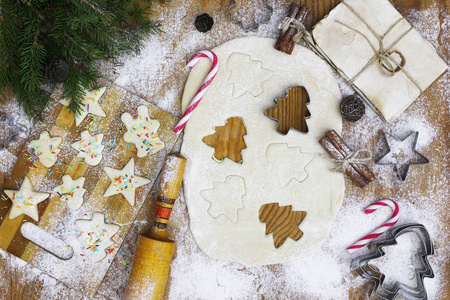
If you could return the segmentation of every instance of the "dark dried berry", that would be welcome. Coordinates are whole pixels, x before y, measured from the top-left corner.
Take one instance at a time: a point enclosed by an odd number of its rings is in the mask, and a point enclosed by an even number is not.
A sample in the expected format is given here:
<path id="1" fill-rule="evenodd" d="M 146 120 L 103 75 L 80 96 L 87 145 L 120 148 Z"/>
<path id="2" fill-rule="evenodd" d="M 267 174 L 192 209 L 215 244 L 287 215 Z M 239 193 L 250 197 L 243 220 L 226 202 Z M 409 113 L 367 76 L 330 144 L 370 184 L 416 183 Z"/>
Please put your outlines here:
<path id="1" fill-rule="evenodd" d="M 69 66 L 65 61 L 60 59 L 61 60 L 54 60 L 49 63 L 46 67 L 45 77 L 49 83 L 60 83 L 64 82 L 67 78 L 69 74 Z"/>
<path id="2" fill-rule="evenodd" d="M 199 15 L 196 17 L 195 24 L 196 29 L 201 32 L 205 32 L 210 31 L 214 23 L 214 21 L 212 17 L 206 13 Z"/>
<path id="3" fill-rule="evenodd" d="M 355 94 L 344 97 L 341 103 L 340 110 L 341 108 L 341 113 L 344 119 L 351 122 L 355 122 L 359 120 L 364 115 L 365 111 L 365 106 L 363 102 L 360 98 L 360 97 Z"/>

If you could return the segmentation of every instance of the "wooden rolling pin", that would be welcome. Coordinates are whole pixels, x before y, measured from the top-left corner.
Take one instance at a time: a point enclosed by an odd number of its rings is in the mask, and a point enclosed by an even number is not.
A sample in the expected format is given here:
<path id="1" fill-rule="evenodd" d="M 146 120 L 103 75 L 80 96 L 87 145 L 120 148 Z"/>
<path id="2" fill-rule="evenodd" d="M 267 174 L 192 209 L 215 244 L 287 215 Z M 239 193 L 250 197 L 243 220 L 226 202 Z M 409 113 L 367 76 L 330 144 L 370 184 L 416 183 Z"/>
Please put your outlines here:
<path id="1" fill-rule="evenodd" d="M 174 241 L 170 240 L 167 235 L 166 230 L 172 209 L 180 188 L 183 176 L 186 160 L 184 157 L 178 154 L 171 154 L 166 157 L 161 176 L 158 189 L 158 197 L 154 225 L 150 232 L 147 236 L 140 235 L 137 241 L 137 245 L 131 272 L 124 299 L 162 299 L 164 294 L 166 283 L 170 270 L 170 265 L 175 245 Z"/>

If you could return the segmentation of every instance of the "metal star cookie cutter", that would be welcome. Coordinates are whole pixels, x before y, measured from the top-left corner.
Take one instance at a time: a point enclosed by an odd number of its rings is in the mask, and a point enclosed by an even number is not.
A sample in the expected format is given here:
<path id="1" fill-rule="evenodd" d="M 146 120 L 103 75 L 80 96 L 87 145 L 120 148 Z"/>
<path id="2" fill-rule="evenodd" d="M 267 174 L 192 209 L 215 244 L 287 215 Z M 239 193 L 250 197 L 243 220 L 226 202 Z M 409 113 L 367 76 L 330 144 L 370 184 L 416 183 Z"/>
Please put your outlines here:
<path id="1" fill-rule="evenodd" d="M 393 135 L 389 133 L 383 132 L 384 139 L 388 149 L 388 152 L 375 162 L 379 165 L 393 165 L 399 177 L 405 182 L 410 166 L 413 165 L 417 165 L 426 164 L 430 161 L 422 154 L 417 151 L 416 148 L 417 145 L 419 132 L 417 131 L 413 131 L 404 138 L 400 139 Z M 412 148 L 413 152 L 417 154 L 421 159 L 421 161 L 412 162 L 410 163 L 406 163 L 404 168 L 400 168 L 398 162 L 380 162 L 383 158 L 391 152 L 391 148 L 387 136 L 388 135 L 398 141 L 402 142 L 409 138 L 413 134 L 415 135 L 413 144 Z"/>
<path id="2" fill-rule="evenodd" d="M 237 1 L 240 0 L 231 0 L 228 9 L 229 18 L 232 23 L 239 24 L 244 31 L 257 31 L 259 27 L 259 24 L 268 24 L 270 20 L 273 13 L 273 8 L 267 2 L 267 0 L 262 0 L 260 1 L 263 6 L 266 12 L 258 21 L 254 16 L 252 26 L 247 26 L 243 24 L 242 19 L 241 13 L 240 13 Z"/>
<path id="3" fill-rule="evenodd" d="M 425 277 L 434 278 L 434 273 L 428 261 L 427 256 L 434 254 L 434 247 L 430 236 L 424 225 L 420 224 L 408 224 L 394 227 L 387 231 L 384 238 L 374 240 L 368 244 L 369 253 L 360 256 L 353 259 L 351 264 L 351 268 L 364 278 L 368 279 L 375 284 L 373 291 L 382 299 L 389 300 L 393 300 L 399 295 L 411 300 L 427 300 L 427 294 L 423 281 Z M 419 254 L 421 259 L 421 264 L 420 268 L 415 268 L 415 273 L 416 285 L 415 287 L 396 281 L 394 285 L 390 288 L 384 288 L 383 285 L 385 275 L 376 268 L 367 263 L 372 260 L 386 255 L 382 248 L 386 246 L 390 246 L 398 244 L 396 240 L 398 236 L 411 232 L 416 233 L 421 242 L 420 245 L 421 246 Z"/>

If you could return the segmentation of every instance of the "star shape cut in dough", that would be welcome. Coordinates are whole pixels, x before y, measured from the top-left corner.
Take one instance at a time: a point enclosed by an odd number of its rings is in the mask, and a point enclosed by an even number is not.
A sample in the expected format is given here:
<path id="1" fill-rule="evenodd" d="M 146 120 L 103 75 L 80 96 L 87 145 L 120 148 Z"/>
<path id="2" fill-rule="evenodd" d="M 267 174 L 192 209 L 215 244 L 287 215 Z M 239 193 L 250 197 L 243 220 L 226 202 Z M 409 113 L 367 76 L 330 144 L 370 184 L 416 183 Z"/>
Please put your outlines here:
<path id="1" fill-rule="evenodd" d="M 387 153 L 377 161 L 377 164 L 382 165 L 388 165 L 393 164 L 399 176 L 403 181 L 406 179 L 409 169 L 410 165 L 426 164 L 430 161 L 424 156 L 416 150 L 416 146 L 418 137 L 418 132 L 413 132 L 402 140 L 390 134 L 385 133 L 385 139 L 389 149 L 389 152 Z"/>
<path id="2" fill-rule="evenodd" d="M 244 179 L 239 176 L 231 175 L 226 177 L 225 182 L 213 182 L 214 189 L 202 190 L 199 194 L 212 205 L 208 208 L 208 212 L 214 219 L 222 215 L 230 221 L 234 223 L 238 222 L 238 210 L 244 208 L 242 199 L 246 192 Z"/>
<path id="3" fill-rule="evenodd" d="M 33 190 L 32 184 L 28 177 L 25 177 L 21 187 L 18 191 L 12 190 L 4 190 L 5 194 L 10 198 L 13 203 L 9 215 L 9 219 L 13 219 L 20 215 L 24 214 L 32 218 L 37 222 L 39 220 L 38 207 L 37 205 L 41 202 L 47 199 L 51 195 L 47 193 L 35 192 Z"/>
<path id="4" fill-rule="evenodd" d="M 102 143 L 102 140 L 104 136 L 103 134 L 98 134 L 92 137 L 87 130 L 82 132 L 81 133 L 81 140 L 72 144 L 72 148 L 73 148 L 79 152 L 77 156 L 85 159 L 86 164 L 94 166 L 98 165 L 102 159 L 102 152 L 105 147 Z"/>
<path id="5" fill-rule="evenodd" d="M 122 114 L 121 119 L 127 128 L 127 130 L 124 135 L 124 141 L 135 144 L 137 149 L 137 157 L 144 157 L 158 152 L 164 148 L 165 144 L 158 138 L 157 131 L 160 126 L 159 121 L 150 119 L 148 109 L 146 106 L 143 105 L 138 107 L 137 112 L 137 117 L 133 118 L 129 113 Z"/>
<path id="6" fill-rule="evenodd" d="M 150 183 L 150 180 L 139 176 L 135 176 L 134 171 L 134 158 L 132 158 L 126 165 L 122 170 L 117 170 L 109 167 L 105 167 L 104 169 L 107 175 L 111 180 L 112 182 L 106 191 L 104 195 L 106 197 L 116 194 L 121 193 L 129 203 L 129 204 L 133 206 L 135 202 L 135 193 L 137 188 L 146 184 Z"/>
<path id="7" fill-rule="evenodd" d="M 272 163 L 271 173 L 278 178 L 278 183 L 281 188 L 287 186 L 292 179 L 302 182 L 308 177 L 305 167 L 314 159 L 314 154 L 301 152 L 300 147 L 288 147 L 288 145 L 283 143 L 277 143 L 275 144 L 270 144 L 266 151 L 266 160 Z"/>
<path id="8" fill-rule="evenodd" d="M 83 202 L 83 196 L 86 191 L 83 187 L 85 181 L 85 177 L 81 177 L 75 180 L 74 181 L 70 175 L 64 175 L 62 178 L 63 184 L 59 186 L 54 188 L 54 192 L 59 195 L 61 200 L 67 203 L 67 207 L 71 209 L 79 209 Z"/>
<path id="9" fill-rule="evenodd" d="M 75 115 L 76 126 L 80 125 L 81 123 L 89 113 L 98 116 L 105 117 L 106 115 L 103 109 L 98 102 L 98 101 L 106 90 L 106 87 L 103 87 L 97 90 L 90 90 L 92 91 L 85 90 L 86 95 L 80 100 L 83 105 L 80 106 L 80 109 Z M 68 106 L 71 100 L 69 98 L 65 98 L 58 101 L 65 106 Z"/>
<path id="10" fill-rule="evenodd" d="M 30 146 L 35 150 L 35 154 L 39 157 L 39 160 L 42 165 L 47 168 L 51 168 L 57 160 L 57 155 L 62 151 L 58 148 L 62 141 L 62 137 L 57 137 L 51 138 L 47 131 L 40 132 L 40 137 L 38 140 L 34 140 L 30 142 Z"/>
<path id="11" fill-rule="evenodd" d="M 93 213 L 91 220 L 85 220 L 81 219 L 75 221 L 76 225 L 80 231 L 78 238 L 83 245 L 82 249 L 86 256 L 93 262 L 98 262 L 105 258 L 107 254 L 106 249 L 115 243 L 111 240 L 118 231 L 120 227 L 118 225 L 110 224 L 106 224 L 105 221 L 104 214 L 95 212 L 97 213 Z"/>
<path id="12" fill-rule="evenodd" d="M 251 58 L 248 54 L 238 53 L 237 52 L 231 54 L 228 58 L 226 64 L 227 69 L 229 72 L 228 83 L 233 83 L 233 90 L 232 92 L 233 98 L 238 98 L 248 92 L 253 96 L 256 97 L 260 95 L 264 92 L 263 84 L 273 76 L 274 72 L 270 70 L 263 68 L 261 61 L 253 60 Z"/>

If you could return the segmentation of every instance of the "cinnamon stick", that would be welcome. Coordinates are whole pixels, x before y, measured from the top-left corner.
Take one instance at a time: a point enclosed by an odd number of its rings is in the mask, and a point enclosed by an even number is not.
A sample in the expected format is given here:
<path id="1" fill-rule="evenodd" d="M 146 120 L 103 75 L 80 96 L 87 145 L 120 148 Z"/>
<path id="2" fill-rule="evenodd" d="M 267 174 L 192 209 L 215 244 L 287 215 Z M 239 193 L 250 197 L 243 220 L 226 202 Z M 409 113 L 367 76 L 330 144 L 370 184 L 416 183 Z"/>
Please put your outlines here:
<path id="1" fill-rule="evenodd" d="M 333 144 L 338 151 L 345 157 L 349 156 L 352 152 L 352 151 L 345 142 L 334 130 L 326 131 L 326 135 L 328 138 Z M 367 166 L 363 164 L 357 164 L 351 163 L 350 165 L 364 177 L 368 182 L 372 182 L 375 178 L 375 176 Z"/>
<path id="2" fill-rule="evenodd" d="M 364 188 L 368 183 L 368 182 L 360 173 L 355 170 L 353 166 L 350 165 L 345 168 L 345 172 L 360 188 Z M 343 159 L 345 158 L 335 147 L 329 138 L 325 137 L 323 137 L 319 142 L 326 151 L 335 159 Z"/>
<path id="3" fill-rule="evenodd" d="M 292 39 L 297 32 L 297 29 L 291 27 L 279 37 L 274 47 L 274 48 L 278 50 L 286 53 L 291 54 L 294 48 L 295 43 Z M 305 20 L 310 10 L 308 7 L 299 3 L 293 3 L 290 10 L 289 17 L 297 20 L 303 23 Z"/>

